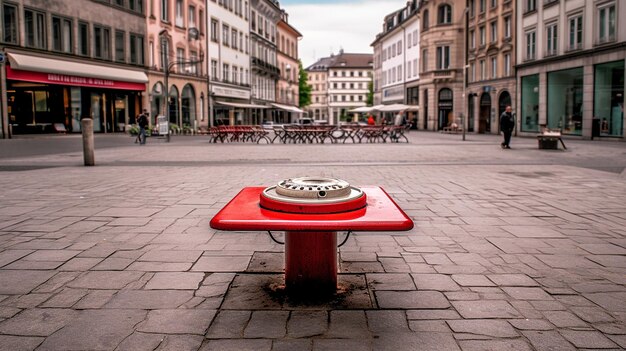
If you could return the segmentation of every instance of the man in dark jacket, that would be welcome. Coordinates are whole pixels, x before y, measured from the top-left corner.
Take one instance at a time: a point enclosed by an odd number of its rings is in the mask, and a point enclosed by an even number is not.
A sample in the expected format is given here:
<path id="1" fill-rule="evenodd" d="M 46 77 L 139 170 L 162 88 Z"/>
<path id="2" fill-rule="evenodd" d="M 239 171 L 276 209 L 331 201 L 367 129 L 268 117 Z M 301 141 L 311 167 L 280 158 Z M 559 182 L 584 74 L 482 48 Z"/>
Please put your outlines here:
<path id="1" fill-rule="evenodd" d="M 502 149 L 510 149 L 510 142 L 512 133 L 514 129 L 515 124 L 513 116 L 511 111 L 512 111 L 510 104 L 505 110 L 500 117 L 500 129 L 504 135 L 504 140 L 501 144 Z"/>
<path id="2" fill-rule="evenodd" d="M 139 134 L 140 145 L 141 145 L 145 144 L 146 140 L 146 129 L 149 125 L 147 114 L 147 110 L 144 109 L 142 114 L 140 114 L 137 118 L 137 125 L 138 123 L 140 129 Z"/>

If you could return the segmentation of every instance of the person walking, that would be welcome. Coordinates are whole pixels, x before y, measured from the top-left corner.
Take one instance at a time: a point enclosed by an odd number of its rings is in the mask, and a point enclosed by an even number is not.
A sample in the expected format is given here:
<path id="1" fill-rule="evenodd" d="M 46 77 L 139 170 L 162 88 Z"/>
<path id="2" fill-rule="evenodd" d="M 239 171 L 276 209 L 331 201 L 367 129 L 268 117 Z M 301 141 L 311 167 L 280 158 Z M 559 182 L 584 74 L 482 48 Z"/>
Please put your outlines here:
<path id="1" fill-rule="evenodd" d="M 140 129 L 138 138 L 139 136 L 140 145 L 144 145 L 146 142 L 146 128 L 149 124 L 147 114 L 147 110 L 144 109 L 142 113 L 137 117 L 137 122 Z"/>
<path id="2" fill-rule="evenodd" d="M 500 129 L 504 135 L 504 140 L 501 144 L 502 149 L 511 149 L 510 144 L 512 133 L 514 129 L 515 123 L 512 113 L 512 109 L 510 105 L 508 105 L 505 110 L 500 117 Z"/>

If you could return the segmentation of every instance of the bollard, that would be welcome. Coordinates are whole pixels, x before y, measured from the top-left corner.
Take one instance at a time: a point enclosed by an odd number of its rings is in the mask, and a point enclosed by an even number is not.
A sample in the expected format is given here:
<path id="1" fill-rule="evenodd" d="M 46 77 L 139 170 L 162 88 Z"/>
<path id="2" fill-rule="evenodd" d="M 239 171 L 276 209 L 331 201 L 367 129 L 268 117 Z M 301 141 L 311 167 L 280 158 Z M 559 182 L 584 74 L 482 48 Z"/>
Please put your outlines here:
<path id="1" fill-rule="evenodd" d="M 86 166 L 95 166 L 94 147 L 93 122 L 93 119 L 89 118 L 83 118 L 81 121 L 82 138 L 83 142 L 84 164 Z"/>

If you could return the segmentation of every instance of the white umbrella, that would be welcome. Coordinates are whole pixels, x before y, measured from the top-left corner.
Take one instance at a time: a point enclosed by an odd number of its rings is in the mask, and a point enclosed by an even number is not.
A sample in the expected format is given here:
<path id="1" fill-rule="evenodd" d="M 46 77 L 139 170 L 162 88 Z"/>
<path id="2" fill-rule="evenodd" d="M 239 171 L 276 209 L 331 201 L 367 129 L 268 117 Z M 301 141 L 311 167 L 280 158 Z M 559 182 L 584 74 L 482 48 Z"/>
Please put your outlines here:
<path id="1" fill-rule="evenodd" d="M 363 106 L 365 107 L 360 107 L 347 111 L 350 113 L 364 113 L 371 112 L 373 108 L 371 107 Z"/>
<path id="2" fill-rule="evenodd" d="M 388 112 L 403 111 L 408 109 L 410 107 L 409 106 L 402 104 L 394 104 L 390 105 L 385 105 L 377 110 L 383 112 Z"/>

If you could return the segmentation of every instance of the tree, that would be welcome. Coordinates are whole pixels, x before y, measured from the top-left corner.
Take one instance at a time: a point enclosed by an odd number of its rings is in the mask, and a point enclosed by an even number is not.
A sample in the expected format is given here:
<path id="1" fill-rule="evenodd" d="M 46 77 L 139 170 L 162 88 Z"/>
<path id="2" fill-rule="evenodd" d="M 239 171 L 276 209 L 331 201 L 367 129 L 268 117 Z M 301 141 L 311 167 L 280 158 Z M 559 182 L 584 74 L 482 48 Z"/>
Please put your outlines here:
<path id="1" fill-rule="evenodd" d="M 368 91 L 366 99 L 366 105 L 369 106 L 373 106 L 374 100 L 374 93 L 373 82 L 371 79 L 370 82 L 368 84 Z"/>
<path id="2" fill-rule="evenodd" d="M 303 108 L 311 104 L 311 93 L 312 87 L 308 83 L 308 76 L 307 72 L 303 68 L 302 63 L 299 59 L 299 108 Z"/>

